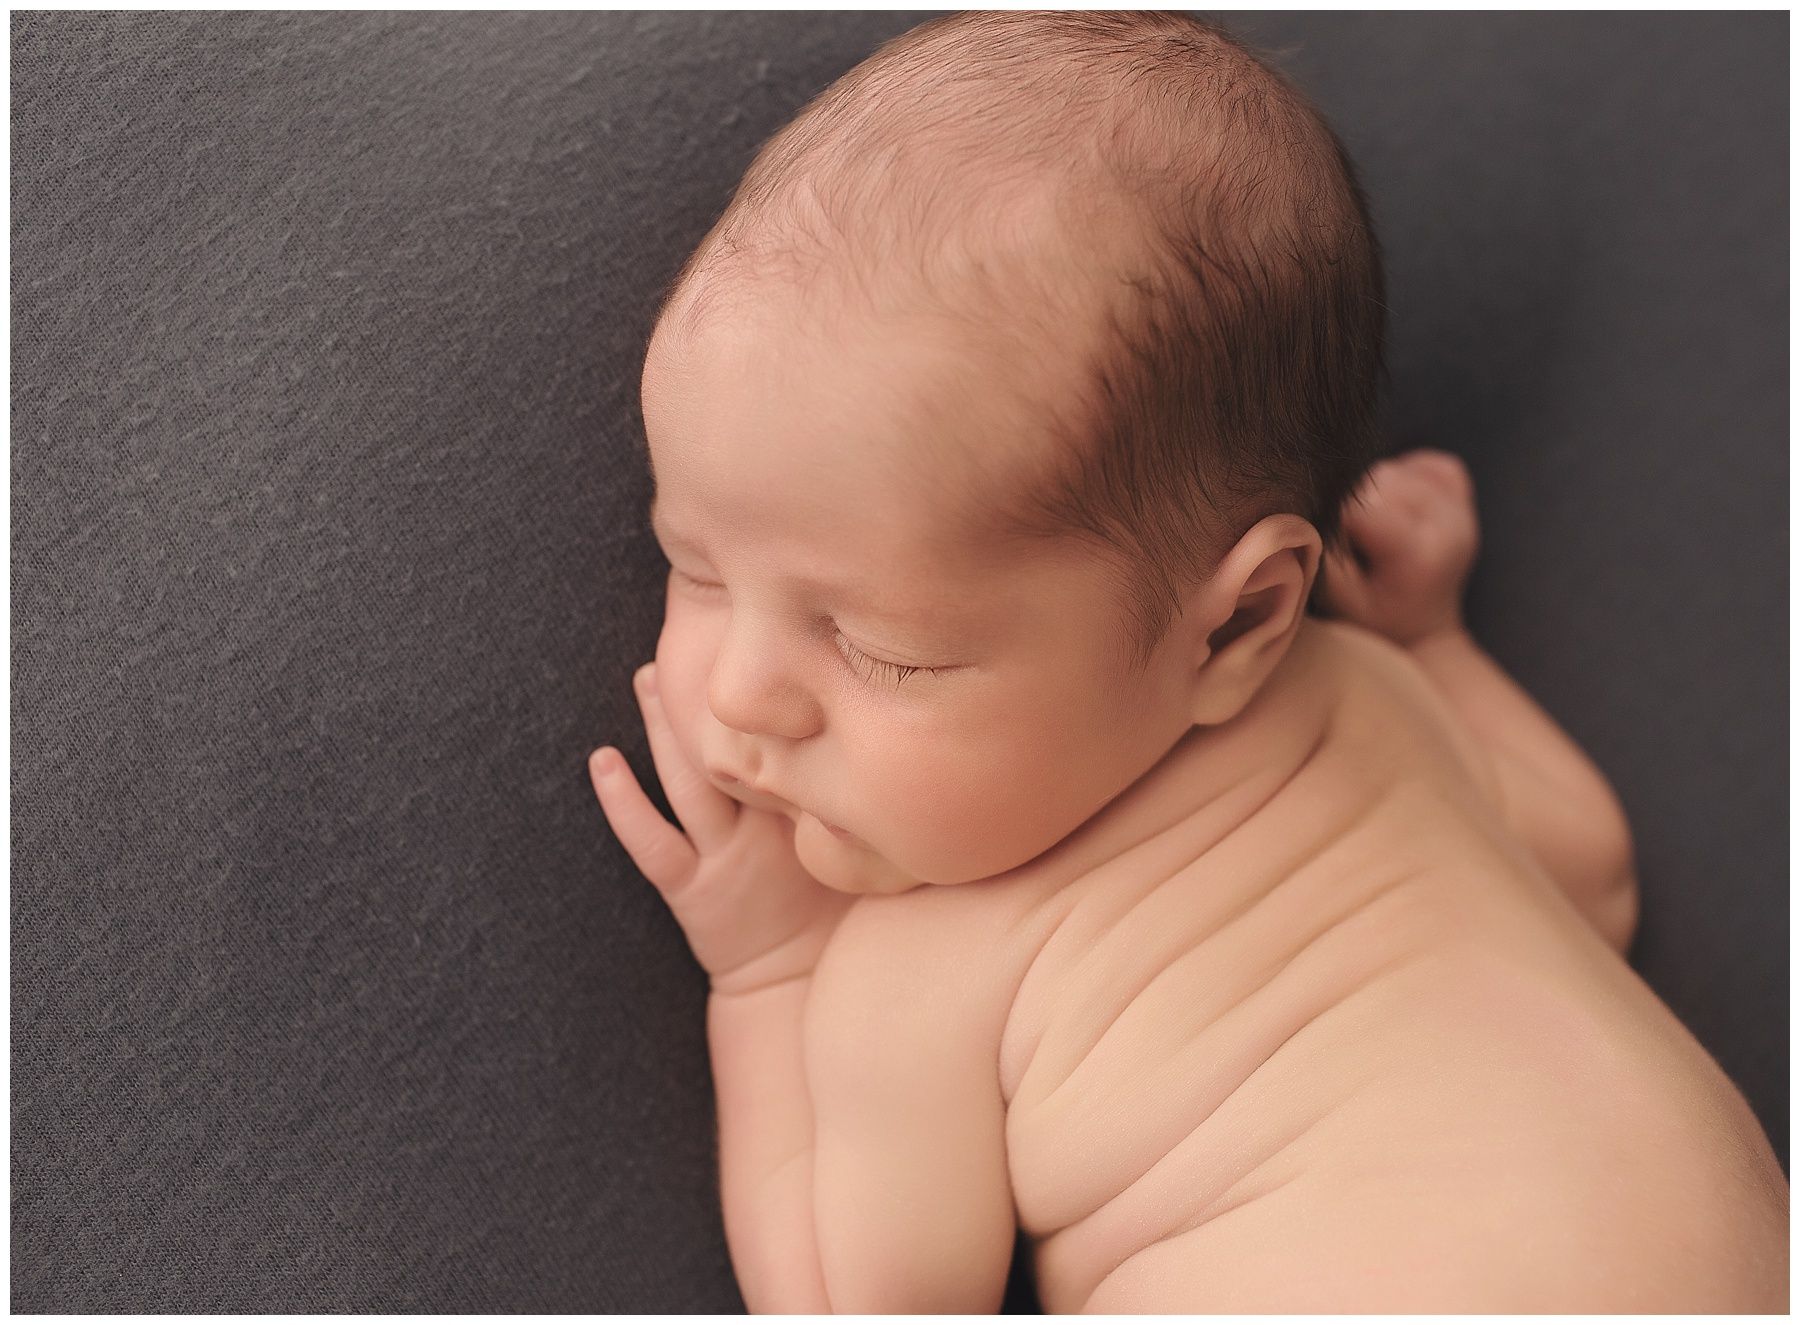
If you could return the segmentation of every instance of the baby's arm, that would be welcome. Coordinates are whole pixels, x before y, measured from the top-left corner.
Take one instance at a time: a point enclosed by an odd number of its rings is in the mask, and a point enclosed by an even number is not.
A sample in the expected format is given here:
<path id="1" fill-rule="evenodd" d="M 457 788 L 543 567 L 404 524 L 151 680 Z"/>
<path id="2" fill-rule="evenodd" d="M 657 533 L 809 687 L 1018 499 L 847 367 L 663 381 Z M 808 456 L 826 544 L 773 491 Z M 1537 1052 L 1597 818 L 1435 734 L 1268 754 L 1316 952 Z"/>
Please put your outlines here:
<path id="1" fill-rule="evenodd" d="M 969 926 L 934 932 L 911 921 L 928 902 L 922 893 L 864 900 L 847 914 L 812 977 L 747 995 L 711 996 L 709 1022 L 720 1130 L 721 1188 L 728 1244 L 747 1308 L 755 1313 L 998 1313 L 1016 1237 L 998 1072 L 998 1034 L 1005 1010 L 978 972 L 992 969 Z"/>
<path id="2" fill-rule="evenodd" d="M 652 755 L 680 827 L 665 820 L 615 750 L 602 746 L 589 757 L 589 774 L 609 823 L 646 878 L 658 889 L 710 981 L 707 1023 L 718 1109 L 720 1181 L 728 1246 L 747 1306 L 758 1313 L 996 1311 L 1004 1290 L 1014 1231 L 997 1060 L 1011 990 L 994 973 L 993 924 L 982 924 L 980 893 L 926 887 L 899 896 L 858 898 L 825 888 L 798 861 L 791 822 L 727 798 L 688 760 L 675 739 L 651 663 L 634 677 Z"/>
<path id="3" fill-rule="evenodd" d="M 802 1044 L 803 1013 L 813 977 L 801 976 L 748 992 L 708 995 L 707 1024 L 717 1109 L 721 1201 L 728 1248 L 743 1299 L 750 1313 L 820 1314 L 832 1311 L 824 1285 L 814 1213 L 814 1118 L 811 1097 L 806 1088 Z"/>
<path id="4" fill-rule="evenodd" d="M 1421 448 L 1376 465 L 1343 510 L 1344 529 L 1355 555 L 1334 552 L 1326 558 L 1320 595 L 1328 609 L 1409 648 L 1490 757 L 1507 821 L 1598 931 L 1622 954 L 1629 946 L 1639 915 L 1634 856 L 1628 820 L 1612 787 L 1574 741 L 1483 651 L 1461 623 L 1460 595 L 1479 542 L 1471 482 L 1460 460 L 1445 452 Z"/>

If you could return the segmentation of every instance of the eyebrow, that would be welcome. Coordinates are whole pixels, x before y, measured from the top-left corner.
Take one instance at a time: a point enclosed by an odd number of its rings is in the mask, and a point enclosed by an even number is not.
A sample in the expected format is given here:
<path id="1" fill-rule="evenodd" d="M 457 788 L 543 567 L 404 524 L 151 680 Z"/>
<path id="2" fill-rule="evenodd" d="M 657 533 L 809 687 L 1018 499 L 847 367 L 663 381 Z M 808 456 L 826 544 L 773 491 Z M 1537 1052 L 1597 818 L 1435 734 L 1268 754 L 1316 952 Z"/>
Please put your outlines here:
<path id="1" fill-rule="evenodd" d="M 925 626 L 943 630 L 956 630 L 956 624 L 936 615 L 881 609 L 846 583 L 823 580 L 809 576 L 800 576 L 796 582 L 838 597 L 860 615 L 898 625 L 914 627 Z M 649 521 L 659 540 L 666 544 L 675 544 L 699 550 L 698 543 L 672 527 L 653 498 L 649 513 Z"/>

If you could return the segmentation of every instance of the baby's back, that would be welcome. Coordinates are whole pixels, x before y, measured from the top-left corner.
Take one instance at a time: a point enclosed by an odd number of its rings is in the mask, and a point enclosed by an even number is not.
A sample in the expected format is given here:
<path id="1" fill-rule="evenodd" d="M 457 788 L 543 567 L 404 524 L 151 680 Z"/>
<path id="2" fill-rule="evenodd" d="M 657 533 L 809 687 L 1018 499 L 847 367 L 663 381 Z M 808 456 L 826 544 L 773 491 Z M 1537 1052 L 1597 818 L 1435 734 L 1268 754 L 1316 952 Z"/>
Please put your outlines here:
<path id="1" fill-rule="evenodd" d="M 1403 651 L 1354 626 L 1308 623 L 1330 718 L 1293 775 L 1244 804 L 1158 819 L 1171 825 L 1072 877 L 1028 868 L 991 885 L 999 979 L 1015 990 L 999 1044 L 1008 1164 L 1019 1224 L 1034 1244 L 1039 1293 L 1046 1311 L 1641 1310 L 1786 1310 L 1786 1188 L 1772 1150 L 1741 1095 L 1696 1040 L 1580 916 L 1502 823 L 1470 741 Z M 1289 739 L 1272 709 L 1245 749 Z"/>

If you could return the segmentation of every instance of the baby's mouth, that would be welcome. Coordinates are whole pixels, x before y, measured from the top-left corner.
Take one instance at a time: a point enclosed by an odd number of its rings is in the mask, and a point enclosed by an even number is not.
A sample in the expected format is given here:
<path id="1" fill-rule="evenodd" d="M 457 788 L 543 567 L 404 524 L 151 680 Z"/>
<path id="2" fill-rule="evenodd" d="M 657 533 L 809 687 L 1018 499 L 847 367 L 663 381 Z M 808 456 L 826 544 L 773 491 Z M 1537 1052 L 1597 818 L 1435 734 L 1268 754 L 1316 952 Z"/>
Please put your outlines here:
<path id="1" fill-rule="evenodd" d="M 851 841 L 857 841 L 854 835 L 836 825 L 822 819 L 818 820 L 826 830 L 842 840 Z"/>
<path id="2" fill-rule="evenodd" d="M 729 775 L 713 773 L 711 777 L 717 787 L 733 798 L 751 807 L 791 815 L 799 813 L 796 807 L 770 793 L 757 790 Z"/>
<path id="3" fill-rule="evenodd" d="M 732 797 L 749 806 L 787 815 L 792 819 L 808 813 L 772 794 L 758 791 L 732 776 L 718 773 L 708 774 L 718 787 Z M 810 815 L 838 840 L 855 843 L 862 840 L 847 830 L 816 815 Z"/>

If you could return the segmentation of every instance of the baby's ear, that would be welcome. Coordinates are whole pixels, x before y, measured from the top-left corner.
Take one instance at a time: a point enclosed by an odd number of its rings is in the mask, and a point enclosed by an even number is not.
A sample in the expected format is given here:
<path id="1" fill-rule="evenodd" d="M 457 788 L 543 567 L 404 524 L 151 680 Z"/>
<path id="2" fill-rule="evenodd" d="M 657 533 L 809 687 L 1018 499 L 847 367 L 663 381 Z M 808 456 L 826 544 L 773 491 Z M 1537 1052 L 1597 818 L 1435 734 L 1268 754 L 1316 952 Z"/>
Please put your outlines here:
<path id="1" fill-rule="evenodd" d="M 1322 557 L 1322 540 L 1313 524 L 1294 514 L 1277 514 L 1262 519 L 1226 554 L 1207 583 L 1196 590 L 1192 607 L 1196 640 L 1193 703 L 1194 722 L 1211 725 L 1228 721 L 1244 708 L 1284 657 L 1302 621 Z"/>

